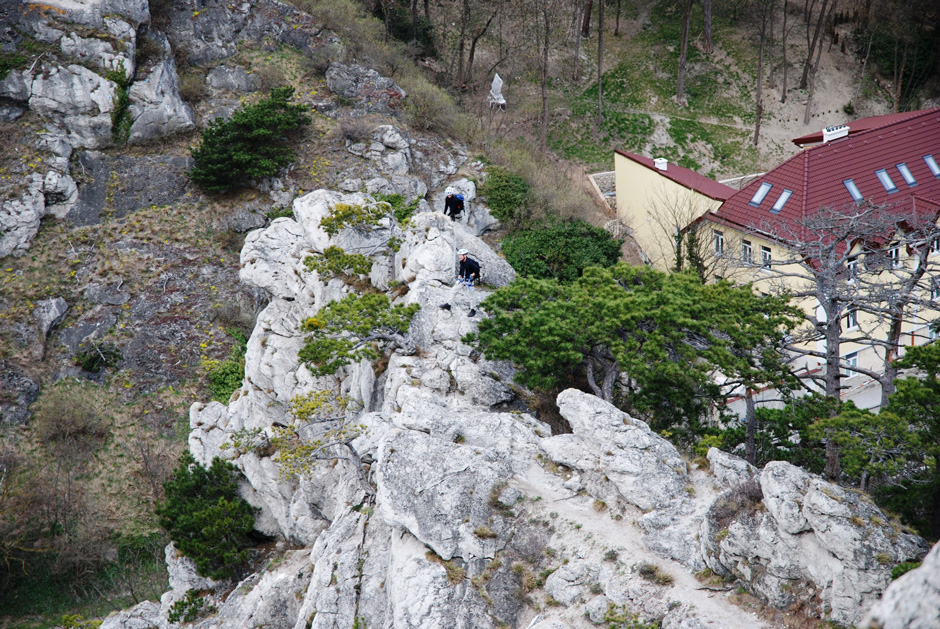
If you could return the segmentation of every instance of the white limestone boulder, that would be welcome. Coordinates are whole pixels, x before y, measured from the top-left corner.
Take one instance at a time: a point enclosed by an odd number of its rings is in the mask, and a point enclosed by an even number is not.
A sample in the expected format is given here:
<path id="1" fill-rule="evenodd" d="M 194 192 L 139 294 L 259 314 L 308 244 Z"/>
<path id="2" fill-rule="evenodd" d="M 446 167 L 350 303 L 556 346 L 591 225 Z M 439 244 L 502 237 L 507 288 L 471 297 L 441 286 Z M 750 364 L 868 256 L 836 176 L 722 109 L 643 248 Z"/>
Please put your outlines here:
<path id="1" fill-rule="evenodd" d="M 897 563 L 918 558 L 926 551 L 926 543 L 919 537 L 905 533 L 874 505 L 870 497 L 860 492 L 847 490 L 784 462 L 768 463 L 759 476 L 720 495 L 710 508 L 703 522 L 700 537 L 704 562 L 716 573 L 741 579 L 750 591 L 774 607 L 782 609 L 795 605 L 803 605 L 825 617 L 845 625 L 855 623 L 889 584 L 891 568 Z"/>
<path id="2" fill-rule="evenodd" d="M 38 232 L 41 219 L 45 212 L 45 198 L 43 194 L 43 177 L 36 172 L 27 180 L 27 188 L 19 198 L 5 199 L 0 206 L 0 258 L 10 255 L 20 256 L 27 252 L 31 242 Z"/>
<path id="3" fill-rule="evenodd" d="M 921 566 L 903 575 L 893 582 L 883 593 L 881 597 L 858 624 L 860 628 L 897 629 L 904 629 L 916 627 L 940 627 L 940 544 L 938 542 L 924 559 Z"/>
<path id="4" fill-rule="evenodd" d="M 686 464 L 673 445 L 650 430 L 647 424 L 633 418 L 601 399 L 574 389 L 567 389 L 557 397 L 560 412 L 571 425 L 573 433 L 554 436 L 541 442 L 540 446 L 544 455 L 557 464 L 563 465 L 580 473 L 589 493 L 608 502 L 626 502 L 646 511 L 663 506 L 687 496 L 685 489 L 688 482 Z"/>
<path id="5" fill-rule="evenodd" d="M 749 480 L 759 473 L 758 469 L 743 459 L 725 452 L 717 448 L 713 447 L 708 450 L 706 457 L 709 462 L 710 469 L 719 483 L 726 488 L 737 486 Z"/>
<path id="6" fill-rule="evenodd" d="M 379 452 L 376 480 L 378 509 L 384 521 L 407 530 L 444 560 L 459 557 L 466 561 L 476 558 L 492 558 L 498 549 L 499 539 L 486 539 L 473 534 L 482 526 L 495 526 L 491 520 L 492 510 L 486 502 L 490 492 L 512 474 L 509 463 L 496 453 L 471 446 L 460 445 L 433 438 L 421 432 L 403 430 L 391 432 Z"/>
<path id="7" fill-rule="evenodd" d="M 112 141 L 111 132 L 111 114 L 114 107 L 117 85 L 84 67 L 72 64 L 67 67 L 43 65 L 42 71 L 33 78 L 30 93 L 29 106 L 34 112 L 64 128 L 73 147 L 96 148 L 110 145 Z"/>
<path id="8" fill-rule="evenodd" d="M 182 100 L 179 89 L 179 81 L 174 60 L 171 55 L 156 65 L 145 79 L 136 81 L 131 86 L 129 91 L 130 103 L 129 111 L 132 121 L 128 143 L 134 144 L 192 129 L 195 125 L 195 117 L 191 106 Z"/>

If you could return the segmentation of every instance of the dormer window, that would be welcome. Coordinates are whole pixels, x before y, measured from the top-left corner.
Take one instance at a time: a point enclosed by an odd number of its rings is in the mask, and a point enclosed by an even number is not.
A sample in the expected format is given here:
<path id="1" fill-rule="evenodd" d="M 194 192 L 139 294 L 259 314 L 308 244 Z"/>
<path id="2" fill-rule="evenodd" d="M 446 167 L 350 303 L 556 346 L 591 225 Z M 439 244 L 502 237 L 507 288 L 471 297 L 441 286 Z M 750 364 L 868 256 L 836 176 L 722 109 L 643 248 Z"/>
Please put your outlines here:
<path id="1" fill-rule="evenodd" d="M 749 200 L 749 205 L 756 207 L 760 206 L 760 205 L 769 192 L 772 187 L 772 184 L 765 182 L 763 182 L 755 193 L 750 201 Z"/>
<path id="2" fill-rule="evenodd" d="M 782 209 L 787 201 L 794 192 L 791 190 L 785 189 L 777 200 L 771 208 L 771 212 L 775 213 L 779 213 Z"/>
<path id="3" fill-rule="evenodd" d="M 864 198 L 860 192 L 858 188 L 852 179 L 848 179 L 843 181 L 844 185 L 854 201 L 861 202 Z"/>
<path id="4" fill-rule="evenodd" d="M 923 158 L 928 167 L 935 178 L 940 178 L 940 167 L 932 155 L 927 155 Z"/>
<path id="5" fill-rule="evenodd" d="M 916 180 L 905 163 L 896 164 L 896 168 L 906 183 L 909 187 L 913 187 L 917 185 Z"/>
<path id="6" fill-rule="evenodd" d="M 890 176 L 885 169 L 880 169 L 874 172 L 885 189 L 889 193 L 894 193 L 898 190 Z"/>

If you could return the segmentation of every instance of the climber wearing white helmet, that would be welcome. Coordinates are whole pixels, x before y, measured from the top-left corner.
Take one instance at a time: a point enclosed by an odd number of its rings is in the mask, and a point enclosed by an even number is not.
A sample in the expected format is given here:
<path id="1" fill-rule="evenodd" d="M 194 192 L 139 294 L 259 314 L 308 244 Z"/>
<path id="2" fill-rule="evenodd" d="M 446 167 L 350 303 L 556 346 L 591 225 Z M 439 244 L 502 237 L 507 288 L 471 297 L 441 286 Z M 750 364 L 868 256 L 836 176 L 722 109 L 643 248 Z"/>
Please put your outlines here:
<path id="1" fill-rule="evenodd" d="M 455 189 L 449 186 L 445 191 L 445 205 L 444 214 L 450 216 L 452 220 L 457 221 L 464 210 L 464 199 L 462 194 L 457 193 Z"/>
<path id="2" fill-rule="evenodd" d="M 454 284 L 451 288 L 449 294 L 449 302 L 441 305 L 441 309 L 450 311 L 452 307 L 450 302 L 454 302 L 459 290 L 463 287 L 466 287 L 470 304 L 469 316 L 474 316 L 477 311 L 473 308 L 472 299 L 470 296 L 474 283 L 480 279 L 480 267 L 479 263 L 468 256 L 469 252 L 465 249 L 459 249 L 457 252 L 459 259 L 458 277 Z"/>

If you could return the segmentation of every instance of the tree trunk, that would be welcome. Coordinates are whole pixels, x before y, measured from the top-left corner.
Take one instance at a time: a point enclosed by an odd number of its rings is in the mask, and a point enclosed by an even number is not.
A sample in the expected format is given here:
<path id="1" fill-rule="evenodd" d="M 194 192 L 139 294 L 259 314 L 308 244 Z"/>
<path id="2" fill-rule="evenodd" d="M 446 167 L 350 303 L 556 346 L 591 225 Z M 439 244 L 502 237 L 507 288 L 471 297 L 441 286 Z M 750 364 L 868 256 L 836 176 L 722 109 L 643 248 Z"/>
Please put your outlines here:
<path id="1" fill-rule="evenodd" d="M 412 43 L 415 44 L 417 43 L 418 24 L 418 0 L 412 0 L 412 12 L 413 24 Z"/>
<path id="2" fill-rule="evenodd" d="M 424 9 L 425 17 L 428 22 L 430 22 L 431 18 L 430 13 L 430 0 L 424 0 Z"/>
<path id="3" fill-rule="evenodd" d="M 809 124 L 813 99 L 815 90 L 815 77 L 820 63 L 823 45 L 820 43 L 816 51 L 816 60 L 811 64 L 810 71 L 808 78 L 809 86 L 809 91 L 804 118 L 804 125 Z M 835 1 L 830 7 L 830 12 L 825 16 L 821 16 L 820 21 L 827 21 L 831 16 L 832 10 L 835 6 Z"/>
<path id="4" fill-rule="evenodd" d="M 813 65 L 813 57 L 816 52 L 817 46 L 821 49 L 822 45 L 821 38 L 822 30 L 827 20 L 827 8 L 828 0 L 822 0 L 818 17 L 812 38 L 810 40 L 809 30 L 812 19 L 812 7 L 815 2 L 808 4 L 808 10 L 804 15 L 806 21 L 807 31 L 807 42 L 808 48 L 807 55 L 800 82 L 800 89 L 806 89 L 808 84 L 810 72 Z"/>
<path id="5" fill-rule="evenodd" d="M 713 52 L 712 29 L 712 11 L 711 0 L 703 0 L 704 24 L 704 51 L 706 55 L 711 55 Z"/>
<path id="6" fill-rule="evenodd" d="M 593 5 L 593 0 L 586 0 L 581 26 L 581 36 L 585 38 L 589 37 L 590 31 L 591 14 Z"/>
<path id="7" fill-rule="evenodd" d="M 495 18 L 499 10 L 498 6 L 497 9 L 493 12 L 480 30 L 472 37 L 468 58 L 466 72 L 466 78 L 465 83 L 472 83 L 473 67 L 475 56 L 476 47 L 478 42 L 487 31 L 494 18 Z"/>
<path id="8" fill-rule="evenodd" d="M 598 106 L 596 123 L 599 128 L 603 123 L 603 91 L 602 86 L 603 64 L 603 43 L 604 9 L 605 0 L 600 0 L 598 7 L 598 66 L 597 73 L 598 95 Z"/>
<path id="9" fill-rule="evenodd" d="M 787 29 L 788 7 L 788 0 L 784 0 L 781 41 L 783 71 L 781 103 L 786 103 L 788 86 L 788 68 L 787 45 L 788 34 Z"/>
<path id="10" fill-rule="evenodd" d="M 548 60 L 550 21 L 549 9 L 547 0 L 542 0 L 542 17 L 544 21 L 544 28 L 542 40 L 541 71 L 541 88 L 542 110 L 540 129 L 540 147 L 543 153 L 547 152 L 548 109 L 548 93 L 547 89 L 548 67 Z"/>
<path id="11" fill-rule="evenodd" d="M 573 76 L 573 80 L 577 81 L 579 77 L 580 47 L 581 46 L 582 32 L 580 27 L 581 19 L 581 13 L 583 9 L 583 2 L 579 1 L 576 5 L 575 26 L 575 46 L 574 55 Z"/>
<path id="12" fill-rule="evenodd" d="M 758 146 L 761 121 L 763 109 L 762 85 L 763 79 L 763 72 L 764 54 L 767 30 L 767 14 L 765 9 L 761 17 L 761 22 L 759 34 L 759 48 L 756 83 L 756 97 L 755 118 L 754 147 Z"/>
<path id="13" fill-rule="evenodd" d="M 751 464 L 756 466 L 756 447 L 755 443 L 756 425 L 756 405 L 753 398 L 753 393 L 748 390 L 745 397 L 746 411 L 745 420 L 746 418 L 745 447 L 745 459 Z"/>
<path id="14" fill-rule="evenodd" d="M 774 58 L 774 31 L 776 11 L 776 0 L 772 0 L 769 14 L 767 22 L 767 43 L 766 47 L 767 55 L 768 77 L 768 87 L 771 89 L 776 89 L 776 78 Z"/>
<path id="15" fill-rule="evenodd" d="M 868 44 L 867 44 L 865 57 L 861 69 L 858 83 L 853 100 L 853 105 L 856 112 L 858 112 L 860 105 L 859 98 L 867 67 L 867 63 L 869 59 L 874 36 L 874 31 L 869 36 Z"/>
<path id="16" fill-rule="evenodd" d="M 838 445 L 831 439 L 831 432 L 827 430 L 825 454 L 826 462 L 824 470 L 824 476 L 832 481 L 837 482 L 841 476 L 840 453 Z"/>
<path id="17" fill-rule="evenodd" d="M 620 33 L 619 32 L 620 21 L 621 15 L 621 0 L 617 0 L 616 23 L 615 27 L 614 36 L 619 37 Z M 705 1 L 711 1 L 707 0 Z"/>
<path id="18" fill-rule="evenodd" d="M 462 87 L 465 82 L 464 76 L 465 68 L 465 60 L 464 56 L 466 32 L 468 25 L 470 9 L 469 8 L 469 0 L 463 0 L 463 6 L 461 23 L 458 47 L 458 62 L 457 83 L 458 87 Z"/>
<path id="19" fill-rule="evenodd" d="M 677 101 L 681 104 L 685 104 L 684 85 L 686 68 L 691 16 L 692 0 L 686 0 L 684 7 L 683 22 L 683 27 L 680 46 L 680 54 L 678 66 L 677 95 Z"/>

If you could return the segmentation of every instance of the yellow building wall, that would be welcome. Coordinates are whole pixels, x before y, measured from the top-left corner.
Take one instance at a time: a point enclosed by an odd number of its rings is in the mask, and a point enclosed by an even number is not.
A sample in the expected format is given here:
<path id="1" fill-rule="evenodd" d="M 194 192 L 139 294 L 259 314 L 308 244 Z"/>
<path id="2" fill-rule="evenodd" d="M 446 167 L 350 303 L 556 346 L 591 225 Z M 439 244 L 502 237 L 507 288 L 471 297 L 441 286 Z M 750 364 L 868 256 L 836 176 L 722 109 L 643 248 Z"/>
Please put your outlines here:
<path id="1" fill-rule="evenodd" d="M 740 284 L 751 283 L 756 291 L 778 295 L 783 290 L 806 292 L 808 280 L 800 279 L 799 275 L 810 276 L 809 272 L 797 264 L 779 265 L 780 261 L 790 259 L 791 254 L 786 247 L 778 242 L 736 229 L 727 225 L 706 221 L 700 223 L 702 241 L 707 245 L 706 252 L 720 259 L 709 261 L 716 275 Z M 858 366 L 875 371 L 883 371 L 884 348 L 864 342 L 847 341 L 840 343 L 840 354 L 843 358 L 855 352 Z M 921 309 L 917 314 L 918 322 L 907 321 L 902 325 L 901 348 L 925 343 L 932 339 L 926 323 L 940 317 L 940 312 L 935 308 Z M 843 338 L 850 339 L 863 333 L 870 338 L 887 338 L 888 321 L 860 311 L 857 316 L 858 328 L 848 328 L 843 316 Z M 808 313 L 816 312 L 818 304 L 815 298 L 805 298 L 792 304 Z M 778 263 L 771 272 L 761 267 L 761 250 L 766 247 L 770 251 L 771 259 Z M 843 385 L 851 388 L 868 377 L 848 372 Z M 822 359 L 808 358 L 803 367 L 810 371 L 824 367 Z M 716 230 L 722 234 L 723 254 L 718 257 L 713 244 Z M 746 264 L 742 256 L 742 244 L 750 242 L 751 264 Z M 914 264 L 902 246 L 900 264 L 909 266 Z M 823 351 L 824 347 L 819 341 L 803 344 L 806 349 Z M 930 290 L 930 277 L 925 277 L 919 290 L 923 293 Z M 940 254 L 932 254 L 939 257 L 935 264 L 940 263 Z M 858 264 L 865 264 L 861 257 Z"/>
<path id="2" fill-rule="evenodd" d="M 615 152 L 615 168 L 617 211 L 618 219 L 633 230 L 635 239 L 646 257 L 655 268 L 664 271 L 671 271 L 675 265 L 674 232 L 676 227 L 682 228 L 708 211 L 717 209 L 721 203 L 668 179 L 655 171 Z"/>

